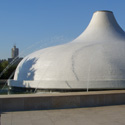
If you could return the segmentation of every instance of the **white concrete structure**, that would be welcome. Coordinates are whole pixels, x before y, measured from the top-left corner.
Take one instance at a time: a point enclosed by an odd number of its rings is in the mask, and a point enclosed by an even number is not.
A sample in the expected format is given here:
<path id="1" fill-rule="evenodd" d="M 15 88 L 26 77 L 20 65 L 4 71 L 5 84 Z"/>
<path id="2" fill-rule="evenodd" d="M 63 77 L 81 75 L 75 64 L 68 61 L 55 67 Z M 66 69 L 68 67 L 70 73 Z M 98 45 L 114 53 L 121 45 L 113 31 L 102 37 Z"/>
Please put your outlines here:
<path id="1" fill-rule="evenodd" d="M 10 86 L 21 87 L 35 88 L 48 89 L 102 89 L 112 89 L 125 88 L 125 33 L 120 27 L 116 21 L 112 12 L 110 11 L 98 11 L 93 14 L 92 20 L 84 32 L 77 38 L 71 42 L 63 45 L 59 45 L 54 47 L 51 47 L 37 51 L 31 54 L 24 58 L 18 66 L 15 73 L 14 80 L 10 80 L 9 83 Z"/>

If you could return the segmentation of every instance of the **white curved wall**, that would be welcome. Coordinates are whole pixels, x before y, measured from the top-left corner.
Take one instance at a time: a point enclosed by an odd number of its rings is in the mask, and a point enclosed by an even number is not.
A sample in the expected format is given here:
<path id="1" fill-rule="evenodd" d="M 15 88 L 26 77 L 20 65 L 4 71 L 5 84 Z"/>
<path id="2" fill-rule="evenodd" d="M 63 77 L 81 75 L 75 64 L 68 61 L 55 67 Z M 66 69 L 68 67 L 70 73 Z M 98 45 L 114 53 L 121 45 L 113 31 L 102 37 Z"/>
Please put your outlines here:
<path id="1" fill-rule="evenodd" d="M 98 11 L 94 13 L 94 14 L 90 23 L 84 32 L 77 38 L 71 42 L 66 44 L 48 48 L 40 50 L 31 54 L 24 58 L 18 66 L 15 73 L 14 80 L 9 83 L 13 86 L 31 87 L 34 88 L 38 87 L 39 88 L 50 88 L 54 89 L 55 88 L 59 89 L 63 88 L 64 89 L 70 88 L 77 89 L 90 87 L 88 88 L 125 88 L 125 82 L 124 84 L 125 74 L 125 34 L 123 30 L 119 26 L 116 21 L 112 12 L 106 11 Z"/>

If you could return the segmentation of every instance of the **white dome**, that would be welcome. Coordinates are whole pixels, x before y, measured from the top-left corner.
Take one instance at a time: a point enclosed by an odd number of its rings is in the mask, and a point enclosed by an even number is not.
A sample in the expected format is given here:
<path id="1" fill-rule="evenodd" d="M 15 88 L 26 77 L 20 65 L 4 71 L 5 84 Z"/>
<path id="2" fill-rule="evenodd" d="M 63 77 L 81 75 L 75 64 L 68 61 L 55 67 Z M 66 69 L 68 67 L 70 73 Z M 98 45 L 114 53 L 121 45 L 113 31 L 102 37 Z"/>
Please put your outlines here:
<path id="1" fill-rule="evenodd" d="M 22 60 L 18 66 L 15 73 L 14 80 L 11 80 L 9 84 L 12 86 L 26 87 L 46 89 L 84 89 L 88 88 L 93 89 L 108 89 L 125 88 L 125 81 L 124 83 L 125 77 L 125 33 L 120 27 L 117 23 L 112 12 L 110 11 L 98 11 L 93 14 L 92 20 L 84 32 L 77 38 L 71 42 L 63 45 L 59 45 L 54 47 L 51 47 L 37 51 L 29 55 Z"/>

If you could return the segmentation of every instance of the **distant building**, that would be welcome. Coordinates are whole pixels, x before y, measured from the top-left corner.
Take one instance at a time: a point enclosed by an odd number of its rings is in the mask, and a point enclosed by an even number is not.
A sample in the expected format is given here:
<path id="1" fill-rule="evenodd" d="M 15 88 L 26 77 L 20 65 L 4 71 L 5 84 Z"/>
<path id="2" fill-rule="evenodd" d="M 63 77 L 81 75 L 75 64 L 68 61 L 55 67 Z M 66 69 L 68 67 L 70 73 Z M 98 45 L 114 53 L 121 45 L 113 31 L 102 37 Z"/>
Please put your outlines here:
<path id="1" fill-rule="evenodd" d="M 20 49 L 16 48 L 15 44 L 14 46 L 11 50 L 11 56 L 12 58 L 16 58 L 19 54 L 19 50 Z"/>
<path id="2" fill-rule="evenodd" d="M 18 58 L 8 58 L 8 62 L 11 63 L 12 61 L 14 65 L 18 65 L 19 63 L 23 58 L 22 58 L 16 57 Z"/>
<path id="3" fill-rule="evenodd" d="M 17 46 L 15 44 L 11 50 L 11 58 L 8 58 L 8 62 L 11 63 L 13 60 L 13 62 L 16 66 L 23 58 L 20 58 L 19 55 L 19 49 L 15 47 Z"/>

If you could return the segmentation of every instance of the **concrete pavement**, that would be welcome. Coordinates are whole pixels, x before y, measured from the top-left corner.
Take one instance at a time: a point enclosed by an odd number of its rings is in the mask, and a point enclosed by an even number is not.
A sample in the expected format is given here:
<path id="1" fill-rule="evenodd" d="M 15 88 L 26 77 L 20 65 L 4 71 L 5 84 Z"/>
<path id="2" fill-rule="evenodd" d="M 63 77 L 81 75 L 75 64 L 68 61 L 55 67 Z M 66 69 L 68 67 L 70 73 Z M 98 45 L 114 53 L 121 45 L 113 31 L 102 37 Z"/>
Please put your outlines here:
<path id="1" fill-rule="evenodd" d="M 7 112 L 3 112 L 1 115 L 1 125 L 125 125 L 125 105 L 119 105 L 115 106 L 108 106 L 100 107 L 82 108 L 67 109 L 49 110 L 45 110 L 27 111 Z"/>

